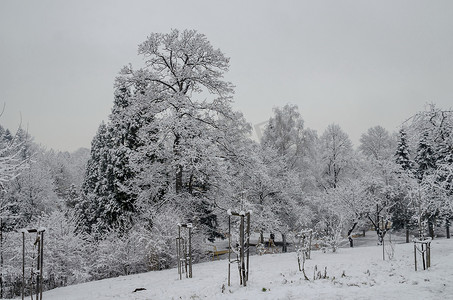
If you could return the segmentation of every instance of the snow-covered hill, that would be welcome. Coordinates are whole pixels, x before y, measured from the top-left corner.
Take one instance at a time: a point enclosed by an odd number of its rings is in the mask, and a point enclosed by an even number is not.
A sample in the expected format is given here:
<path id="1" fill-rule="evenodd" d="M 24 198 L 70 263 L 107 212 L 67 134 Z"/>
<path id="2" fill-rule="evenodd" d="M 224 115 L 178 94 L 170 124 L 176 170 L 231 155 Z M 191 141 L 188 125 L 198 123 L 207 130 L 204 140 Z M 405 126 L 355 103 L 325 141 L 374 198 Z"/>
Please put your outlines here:
<path id="1" fill-rule="evenodd" d="M 338 253 L 323 253 L 319 251 L 312 252 L 312 259 L 306 262 L 306 272 L 311 281 L 303 280 L 303 274 L 299 272 L 295 253 L 275 254 L 251 257 L 251 263 L 248 287 L 239 287 L 237 265 L 232 265 L 232 287 L 227 287 L 227 260 L 209 262 L 193 265 L 193 279 L 179 280 L 176 269 L 147 273 L 104 280 L 56 289 L 43 294 L 45 300 L 85 300 L 92 299 L 101 300 L 122 299 L 257 299 L 432 299 L 453 299 L 453 240 L 435 239 L 432 243 L 432 267 L 428 271 L 414 271 L 414 261 L 413 244 L 396 244 L 393 259 L 382 261 L 382 246 L 371 246 L 340 249 Z M 328 279 L 313 280 L 314 265 L 323 272 L 326 266 Z M 134 292 L 137 288 L 145 288 L 146 290 Z"/>

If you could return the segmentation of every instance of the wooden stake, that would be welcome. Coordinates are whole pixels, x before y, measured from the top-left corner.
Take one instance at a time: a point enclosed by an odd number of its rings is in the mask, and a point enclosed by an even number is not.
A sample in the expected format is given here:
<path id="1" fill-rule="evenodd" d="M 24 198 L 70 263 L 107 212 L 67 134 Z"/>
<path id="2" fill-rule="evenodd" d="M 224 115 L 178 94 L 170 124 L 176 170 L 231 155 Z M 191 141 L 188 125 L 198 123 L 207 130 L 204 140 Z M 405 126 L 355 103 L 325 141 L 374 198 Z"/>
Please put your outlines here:
<path id="1" fill-rule="evenodd" d="M 23 241 L 22 246 L 22 300 L 24 300 L 24 296 L 25 282 L 25 232 L 22 231 L 22 237 Z"/>
<path id="2" fill-rule="evenodd" d="M 40 267 L 41 257 L 40 259 L 41 251 L 41 244 L 40 235 L 41 234 L 37 233 L 37 242 L 38 246 L 37 255 L 37 262 L 36 260 L 37 266 L 37 271 L 38 271 L 36 275 L 36 300 L 40 299 L 39 298 L 40 290 L 40 281 L 41 283 L 40 276 Z"/>
<path id="3" fill-rule="evenodd" d="M 0 299 L 3 299 L 3 218 L 0 218 Z"/>
<path id="4" fill-rule="evenodd" d="M 181 268 L 180 251 L 180 239 L 179 237 L 175 239 L 176 243 L 177 259 L 178 271 L 178 275 L 182 274 L 181 273 Z"/>
<path id="5" fill-rule="evenodd" d="M 188 239 L 189 247 L 189 258 L 188 256 L 189 262 L 189 278 L 192 278 L 192 255 L 191 238 L 192 233 L 191 230 L 193 228 L 189 227 L 189 235 Z"/>
<path id="6" fill-rule="evenodd" d="M 231 256 L 231 215 L 229 215 L 228 220 L 228 230 L 229 228 L 228 235 L 229 242 L 228 246 L 229 250 L 228 255 L 229 264 L 228 265 L 228 286 L 230 286 L 230 280 Z"/>
<path id="7" fill-rule="evenodd" d="M 41 257 L 40 266 L 40 278 L 41 282 L 40 285 L 40 300 L 42 300 L 43 288 L 43 257 L 44 239 L 44 231 L 41 231 L 41 250 L 40 259 Z"/>
<path id="8" fill-rule="evenodd" d="M 421 243 L 421 248 L 422 258 L 423 266 L 423 270 L 426 270 L 426 267 L 425 256 L 423 243 Z"/>
<path id="9" fill-rule="evenodd" d="M 247 250 L 247 262 L 246 277 L 246 281 L 248 281 L 249 269 L 249 262 L 250 244 L 250 212 L 248 212 L 247 215 Z"/>
<path id="10" fill-rule="evenodd" d="M 240 231 L 240 240 L 241 246 L 240 253 L 241 259 L 240 257 L 241 265 L 241 279 L 243 283 L 244 286 L 246 286 L 246 277 L 245 258 L 244 248 L 245 246 L 245 226 L 244 217 L 242 214 L 241 218 Z"/>

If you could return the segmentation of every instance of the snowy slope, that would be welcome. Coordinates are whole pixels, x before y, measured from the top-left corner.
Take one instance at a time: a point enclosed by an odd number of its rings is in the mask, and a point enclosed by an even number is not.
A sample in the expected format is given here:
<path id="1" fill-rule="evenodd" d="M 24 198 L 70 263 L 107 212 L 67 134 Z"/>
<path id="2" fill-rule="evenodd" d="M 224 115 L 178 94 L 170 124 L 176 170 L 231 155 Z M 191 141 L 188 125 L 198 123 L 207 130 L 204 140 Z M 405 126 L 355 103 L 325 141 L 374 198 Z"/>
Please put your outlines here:
<path id="1" fill-rule="evenodd" d="M 275 254 L 251 257 L 251 264 L 248 287 L 239 287 L 236 265 L 232 265 L 232 287 L 227 287 L 227 260 L 196 264 L 193 268 L 194 278 L 179 280 L 175 269 L 115 278 L 56 289 L 43 294 L 45 300 L 134 299 L 401 299 L 453 299 L 453 240 L 437 239 L 432 242 L 432 268 L 426 271 L 414 271 L 414 263 L 413 244 L 396 244 L 393 260 L 382 261 L 382 246 L 372 246 L 340 249 L 338 253 L 324 253 L 317 251 L 312 253 L 312 259 L 306 262 L 306 271 L 311 281 L 306 281 L 298 270 L 295 253 Z M 313 272 L 315 264 L 322 272 L 326 266 L 328 279 L 313 280 Z M 145 288 L 147 290 L 132 292 L 137 288 Z M 222 294 L 222 285 L 226 288 Z M 344 270 L 346 277 L 341 276 Z"/>

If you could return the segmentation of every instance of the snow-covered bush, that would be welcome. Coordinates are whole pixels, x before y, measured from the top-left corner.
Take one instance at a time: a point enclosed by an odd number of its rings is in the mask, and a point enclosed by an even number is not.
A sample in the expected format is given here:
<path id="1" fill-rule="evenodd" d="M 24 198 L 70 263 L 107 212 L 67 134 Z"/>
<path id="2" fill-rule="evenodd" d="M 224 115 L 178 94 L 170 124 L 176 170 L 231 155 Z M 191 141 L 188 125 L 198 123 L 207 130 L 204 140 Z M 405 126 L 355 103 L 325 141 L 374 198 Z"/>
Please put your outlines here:
<path id="1" fill-rule="evenodd" d="M 75 232 L 76 224 L 72 215 L 67 215 L 60 211 L 55 211 L 50 215 L 42 218 L 41 225 L 46 228 L 44 235 L 44 265 L 46 288 L 51 289 L 56 287 L 74 284 L 84 282 L 90 279 L 88 267 L 88 259 L 90 252 L 90 244 L 86 241 L 85 237 Z"/>
<path id="2" fill-rule="evenodd" d="M 143 228 L 134 228 L 126 235 L 119 235 L 116 231 L 112 231 L 101 240 L 90 242 L 93 248 L 92 259 L 90 263 L 90 273 L 93 279 L 100 279 L 143 272 L 150 270 L 148 259 L 150 244 L 147 237 L 151 234 Z"/>

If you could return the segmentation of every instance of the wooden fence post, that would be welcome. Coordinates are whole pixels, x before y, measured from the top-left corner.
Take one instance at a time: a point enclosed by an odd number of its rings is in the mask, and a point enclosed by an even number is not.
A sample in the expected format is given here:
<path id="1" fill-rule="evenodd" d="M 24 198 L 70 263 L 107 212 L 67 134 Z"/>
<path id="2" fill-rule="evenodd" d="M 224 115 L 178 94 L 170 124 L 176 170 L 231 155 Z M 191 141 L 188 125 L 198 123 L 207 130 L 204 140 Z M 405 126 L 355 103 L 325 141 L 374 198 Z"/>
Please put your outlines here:
<path id="1" fill-rule="evenodd" d="M 25 281 L 25 233 L 26 232 L 22 231 L 22 268 L 22 286 L 21 288 L 22 300 L 24 300 Z"/>
<path id="2" fill-rule="evenodd" d="M 191 243 L 192 243 L 191 237 L 192 233 L 192 228 L 190 225 L 189 230 L 189 261 L 189 278 L 192 278 L 192 247 Z"/>

